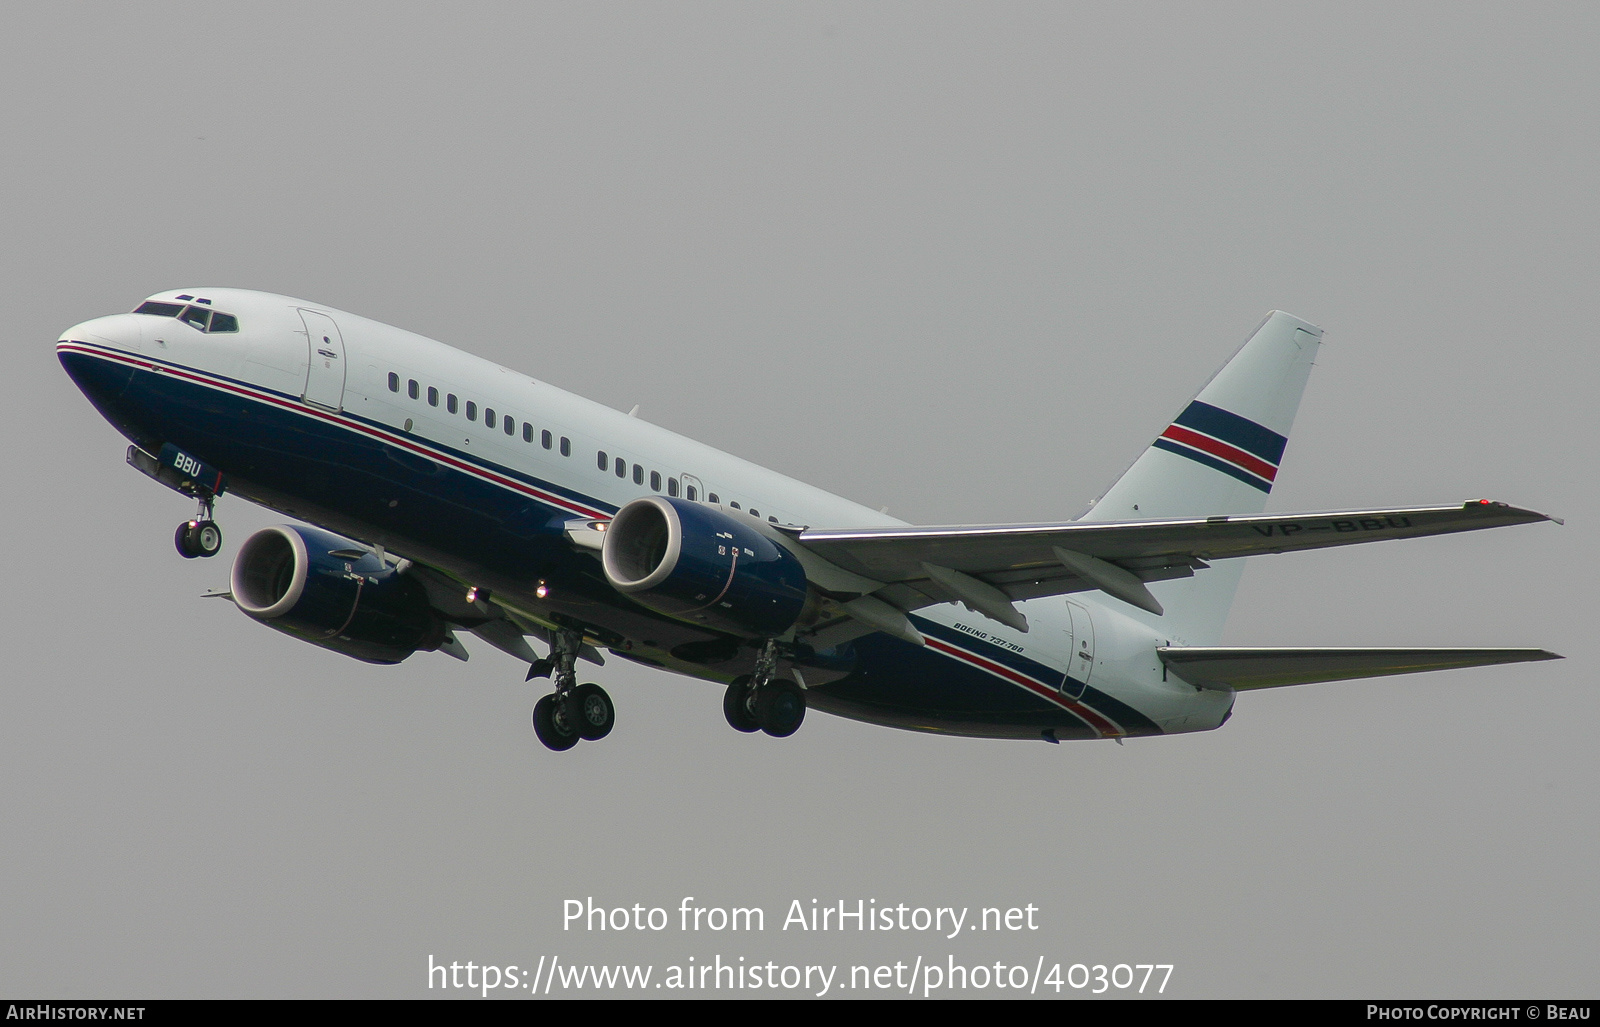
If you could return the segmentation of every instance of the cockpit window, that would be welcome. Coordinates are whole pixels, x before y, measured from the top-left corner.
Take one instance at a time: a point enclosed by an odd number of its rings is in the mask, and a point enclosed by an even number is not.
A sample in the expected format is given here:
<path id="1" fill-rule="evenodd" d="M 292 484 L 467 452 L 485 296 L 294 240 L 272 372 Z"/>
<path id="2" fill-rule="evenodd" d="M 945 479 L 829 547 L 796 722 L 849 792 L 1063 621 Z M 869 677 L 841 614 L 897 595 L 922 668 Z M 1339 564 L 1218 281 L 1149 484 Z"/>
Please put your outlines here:
<path id="1" fill-rule="evenodd" d="M 213 333 L 239 331 L 239 323 L 236 316 L 218 311 L 209 310 L 202 307 L 155 301 L 148 301 L 136 308 L 135 313 L 178 318 L 203 332 L 207 331 Z M 196 302 L 209 302 L 204 299 Z"/>

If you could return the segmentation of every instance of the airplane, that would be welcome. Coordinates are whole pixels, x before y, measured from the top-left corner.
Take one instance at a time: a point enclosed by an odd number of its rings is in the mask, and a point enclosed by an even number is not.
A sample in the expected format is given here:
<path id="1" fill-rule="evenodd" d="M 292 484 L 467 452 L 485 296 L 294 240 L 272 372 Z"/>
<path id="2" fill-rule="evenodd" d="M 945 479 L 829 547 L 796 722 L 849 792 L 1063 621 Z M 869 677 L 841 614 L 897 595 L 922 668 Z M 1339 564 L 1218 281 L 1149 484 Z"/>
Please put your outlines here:
<path id="1" fill-rule="evenodd" d="M 792 736 L 810 709 L 879 725 L 964 736 L 1056 741 L 1151 736 L 1217 729 L 1230 718 L 1238 691 L 1561 657 L 1540 648 L 1254 648 L 1217 645 L 1246 557 L 1559 519 L 1487 499 L 1420 508 L 1265 514 L 1322 330 L 1276 310 L 1083 515 L 1054 523 L 917 527 L 433 340 L 324 305 L 262 292 L 211 287 L 155 294 L 132 310 L 75 324 L 56 343 L 63 368 L 98 411 L 129 440 L 127 463 L 198 504 L 174 536 L 182 557 L 211 558 L 223 548 L 214 503 L 234 495 L 303 522 L 261 529 L 238 547 L 225 596 L 250 618 L 306 642 L 367 663 L 397 663 L 425 650 L 465 660 L 468 634 L 529 664 L 527 679 L 552 678 L 531 716 L 538 739 L 555 752 L 607 736 L 616 721 L 614 703 L 599 684 L 578 682 L 578 662 L 604 665 L 605 654 L 724 685 L 724 718 L 739 732 Z"/>

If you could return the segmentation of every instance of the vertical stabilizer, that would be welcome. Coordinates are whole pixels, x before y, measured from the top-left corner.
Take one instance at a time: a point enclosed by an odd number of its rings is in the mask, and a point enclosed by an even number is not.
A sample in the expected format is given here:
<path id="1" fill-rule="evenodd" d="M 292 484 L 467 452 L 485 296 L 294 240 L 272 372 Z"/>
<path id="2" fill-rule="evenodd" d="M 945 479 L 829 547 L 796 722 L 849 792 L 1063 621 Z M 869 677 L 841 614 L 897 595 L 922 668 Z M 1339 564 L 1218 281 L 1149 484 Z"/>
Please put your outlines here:
<path id="1" fill-rule="evenodd" d="M 1264 511 L 1323 331 L 1289 314 L 1275 311 L 1083 517 L 1084 522 L 1260 513 Z M 1192 645 L 1217 642 L 1243 568 L 1243 561 L 1228 560 L 1196 573 L 1196 577 L 1151 585 L 1167 614 L 1154 620 Z"/>

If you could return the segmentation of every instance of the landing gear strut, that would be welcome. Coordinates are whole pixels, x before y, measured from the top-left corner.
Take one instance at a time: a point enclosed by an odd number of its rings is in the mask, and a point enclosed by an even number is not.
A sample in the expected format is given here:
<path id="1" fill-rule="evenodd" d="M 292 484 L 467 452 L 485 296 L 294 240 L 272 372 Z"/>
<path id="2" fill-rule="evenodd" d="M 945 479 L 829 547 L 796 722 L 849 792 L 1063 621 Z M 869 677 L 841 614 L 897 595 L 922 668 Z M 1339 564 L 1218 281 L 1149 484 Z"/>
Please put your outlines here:
<path id="1" fill-rule="evenodd" d="M 174 540 L 178 553 L 186 559 L 199 557 L 208 558 L 216 555 L 222 547 L 222 531 L 214 520 L 213 499 L 208 496 L 201 496 L 196 517 L 180 524 L 175 533 Z"/>
<path id="2" fill-rule="evenodd" d="M 529 668 L 529 680 L 548 673 L 553 675 L 555 691 L 539 700 L 533 711 L 533 727 L 541 742 L 553 751 L 566 751 L 582 740 L 598 740 L 610 733 L 614 724 L 614 705 L 606 692 L 594 683 L 577 684 L 575 664 L 582 642 L 581 634 L 568 628 L 551 632 L 551 656 L 546 660 L 540 660 Z"/>
<path id="3" fill-rule="evenodd" d="M 806 710 L 805 692 L 793 681 L 776 677 L 777 665 L 776 641 L 768 640 L 759 654 L 754 675 L 736 679 L 729 687 L 724 699 L 724 714 L 730 726 L 741 732 L 750 733 L 760 730 L 774 737 L 788 737 L 802 725 Z"/>

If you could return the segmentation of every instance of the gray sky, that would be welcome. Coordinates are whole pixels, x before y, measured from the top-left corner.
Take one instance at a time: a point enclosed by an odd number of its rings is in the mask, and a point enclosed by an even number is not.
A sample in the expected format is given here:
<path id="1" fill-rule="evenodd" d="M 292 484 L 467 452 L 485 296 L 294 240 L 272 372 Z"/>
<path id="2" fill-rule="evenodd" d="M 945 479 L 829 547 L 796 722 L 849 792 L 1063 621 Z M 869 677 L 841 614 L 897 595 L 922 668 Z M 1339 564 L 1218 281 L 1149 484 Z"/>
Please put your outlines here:
<path id="1" fill-rule="evenodd" d="M 8 403 L 0 404 L 8 561 L 0 729 L 0 995 L 97 996 L 426 996 L 425 960 L 759 961 L 1174 962 L 1173 996 L 1593 996 L 1599 923 L 1594 672 L 1595 344 L 1600 77 L 1592 52 L 1600 16 L 1590 5 L 673 4 L 669 5 L 94 5 L 10 5 L 0 16 Z M 426 653 L 396 668 L 369 668 L 268 631 L 199 592 L 222 583 L 238 542 L 276 517 L 225 499 L 226 553 L 214 562 L 179 560 L 170 533 L 192 506 L 123 466 L 123 444 L 58 369 L 51 346 L 61 329 L 169 287 L 259 287 L 330 304 L 443 340 L 915 522 L 1018 521 L 1074 516 L 1137 453 L 1270 308 L 1286 309 L 1328 330 L 1270 507 L 1282 511 L 1499 499 L 1568 517 L 1569 523 L 1253 561 L 1228 626 L 1230 644 L 1548 646 L 1566 662 L 1246 694 L 1220 732 L 1171 738 L 1054 746 L 911 735 L 816 715 L 788 741 L 737 735 L 722 722 L 719 688 L 613 662 L 595 674 L 619 705 L 612 737 L 556 756 L 534 740 L 520 666 L 479 643 L 468 665 Z M 787 935 L 776 929 L 791 899 L 1040 908 L 1040 931 L 1007 936 Z M 675 907 L 686 894 L 707 905 L 761 905 L 773 920 L 760 936 L 563 934 L 562 899 Z"/>

